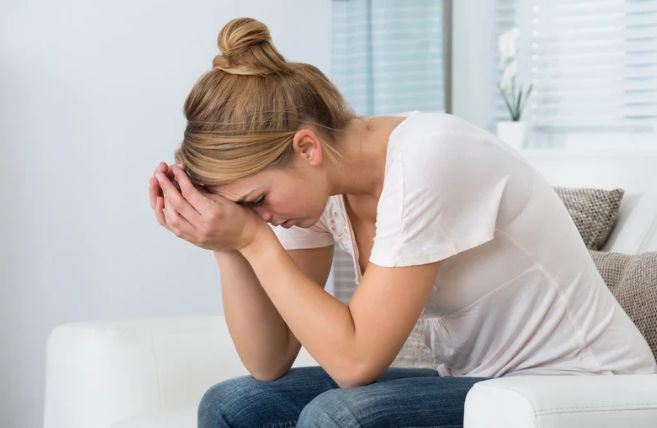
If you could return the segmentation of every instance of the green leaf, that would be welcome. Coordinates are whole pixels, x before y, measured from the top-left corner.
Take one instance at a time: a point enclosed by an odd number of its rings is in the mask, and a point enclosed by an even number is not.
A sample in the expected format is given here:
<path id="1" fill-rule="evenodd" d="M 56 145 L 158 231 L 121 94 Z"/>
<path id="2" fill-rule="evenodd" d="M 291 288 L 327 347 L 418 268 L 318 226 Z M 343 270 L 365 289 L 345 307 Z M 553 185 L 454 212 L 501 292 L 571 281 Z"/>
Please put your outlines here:
<path id="1" fill-rule="evenodd" d="M 517 121 L 519 120 L 522 113 L 521 109 L 521 105 L 523 94 L 522 86 L 520 89 L 515 108 L 515 116 L 514 120 Z"/>
<path id="2" fill-rule="evenodd" d="M 499 87 L 500 92 L 508 110 L 512 120 L 513 120 L 514 114 L 513 109 L 510 102 L 507 98 L 506 92 L 503 90 L 500 84 L 498 84 L 498 89 Z"/>
<path id="3" fill-rule="evenodd" d="M 526 104 L 532 92 L 533 86 L 533 84 L 530 84 L 528 88 L 527 92 L 525 96 L 525 101 L 521 107 L 521 114 L 523 110 L 524 111 Z"/>

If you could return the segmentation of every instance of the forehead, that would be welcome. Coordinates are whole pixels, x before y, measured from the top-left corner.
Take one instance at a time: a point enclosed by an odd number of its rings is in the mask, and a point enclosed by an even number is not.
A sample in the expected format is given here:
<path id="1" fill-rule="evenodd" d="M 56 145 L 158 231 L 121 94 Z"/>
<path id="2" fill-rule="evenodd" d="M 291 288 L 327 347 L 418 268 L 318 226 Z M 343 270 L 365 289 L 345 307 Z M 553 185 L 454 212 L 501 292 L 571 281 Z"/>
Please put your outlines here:
<path id="1" fill-rule="evenodd" d="M 275 170 L 265 170 L 258 173 L 222 185 L 208 186 L 208 189 L 213 193 L 218 194 L 234 201 L 246 196 L 251 192 L 255 193 L 249 197 L 257 197 L 256 193 L 267 190 L 274 182 L 280 182 L 283 177 L 284 172 Z"/>

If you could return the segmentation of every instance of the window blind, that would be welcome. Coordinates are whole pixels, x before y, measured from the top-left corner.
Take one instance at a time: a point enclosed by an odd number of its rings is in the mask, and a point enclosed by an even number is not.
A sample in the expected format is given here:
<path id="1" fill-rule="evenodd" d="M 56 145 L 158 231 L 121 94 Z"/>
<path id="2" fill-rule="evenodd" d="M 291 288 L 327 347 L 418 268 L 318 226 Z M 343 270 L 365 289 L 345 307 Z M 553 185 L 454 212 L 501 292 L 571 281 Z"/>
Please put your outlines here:
<path id="1" fill-rule="evenodd" d="M 654 131 L 657 125 L 657 0 L 543 0 L 521 1 L 497 0 L 496 36 L 515 25 L 521 30 L 518 46 L 518 79 L 534 83 L 534 92 L 523 115 L 537 128 L 548 130 L 621 131 Z M 501 97 L 497 96 L 495 117 L 498 121 L 504 110 Z"/>
<path id="2" fill-rule="evenodd" d="M 500 61 L 498 50 L 498 36 L 516 26 L 516 0 L 496 0 L 496 7 L 493 27 L 494 35 L 491 39 L 490 48 L 495 61 L 495 73 L 494 75 L 495 81 L 492 88 L 495 94 L 494 98 L 493 121 L 490 129 L 494 131 L 496 122 L 512 120 L 511 119 L 503 99 L 497 87 L 502 77 L 503 70 Z"/>
<path id="3" fill-rule="evenodd" d="M 357 113 L 361 115 L 391 114 L 405 111 L 420 110 L 431 111 L 444 106 L 443 38 L 442 26 L 443 14 L 443 0 L 411 0 L 402 2 L 395 0 L 333 0 L 332 5 L 332 55 L 331 78 Z"/>

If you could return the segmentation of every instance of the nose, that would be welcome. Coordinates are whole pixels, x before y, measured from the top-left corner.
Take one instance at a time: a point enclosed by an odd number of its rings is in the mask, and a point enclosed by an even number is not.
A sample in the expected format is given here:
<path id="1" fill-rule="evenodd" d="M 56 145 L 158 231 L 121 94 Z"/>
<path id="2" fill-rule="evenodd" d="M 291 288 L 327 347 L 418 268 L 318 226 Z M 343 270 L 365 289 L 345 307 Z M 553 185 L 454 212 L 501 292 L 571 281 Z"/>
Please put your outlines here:
<path id="1" fill-rule="evenodd" d="M 256 207 L 254 208 L 256 212 L 263 220 L 263 221 L 268 222 L 271 220 L 272 216 L 272 214 L 268 211 L 261 208 Z"/>

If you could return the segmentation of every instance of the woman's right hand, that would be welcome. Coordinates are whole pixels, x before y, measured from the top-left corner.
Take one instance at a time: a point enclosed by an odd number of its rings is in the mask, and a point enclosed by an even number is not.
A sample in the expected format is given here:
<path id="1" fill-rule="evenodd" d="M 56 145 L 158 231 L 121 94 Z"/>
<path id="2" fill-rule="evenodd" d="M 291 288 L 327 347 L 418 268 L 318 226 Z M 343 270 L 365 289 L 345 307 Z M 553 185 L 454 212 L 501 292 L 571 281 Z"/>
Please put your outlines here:
<path id="1" fill-rule="evenodd" d="M 166 163 L 160 162 L 153 173 L 153 174 L 149 180 L 149 194 L 151 206 L 155 213 L 158 223 L 165 224 L 164 211 L 164 199 L 162 190 L 155 176 L 156 172 L 161 172 L 171 179 L 173 179 L 173 174 Z"/>
<path id="2" fill-rule="evenodd" d="M 155 213 L 156 219 L 160 225 L 171 231 L 167 226 L 165 204 L 165 200 L 161 186 L 155 176 L 159 172 L 165 174 L 172 182 L 176 179 L 171 168 L 172 165 L 168 165 L 164 162 L 160 162 L 157 166 L 153 174 L 149 180 L 149 197 L 151 206 Z M 218 254 L 239 254 L 239 251 L 227 249 L 215 249 L 214 252 Z M 178 187 L 177 182 L 176 185 Z"/>

